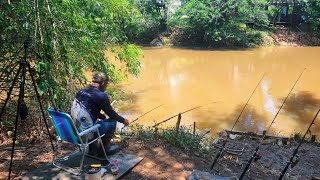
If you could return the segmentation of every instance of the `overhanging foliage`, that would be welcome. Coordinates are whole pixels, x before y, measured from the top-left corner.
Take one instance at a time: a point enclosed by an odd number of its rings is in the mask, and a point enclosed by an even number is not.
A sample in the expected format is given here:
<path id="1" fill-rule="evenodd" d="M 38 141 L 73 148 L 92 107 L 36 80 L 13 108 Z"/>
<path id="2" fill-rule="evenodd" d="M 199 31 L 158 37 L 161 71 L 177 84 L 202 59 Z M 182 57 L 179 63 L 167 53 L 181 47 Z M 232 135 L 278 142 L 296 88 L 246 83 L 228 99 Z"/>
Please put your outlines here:
<path id="1" fill-rule="evenodd" d="M 0 15 L 1 22 L 0 27 L 0 37 L 1 67 L 8 63 L 15 52 L 19 50 L 24 40 L 29 36 L 32 40 L 33 44 L 32 48 L 41 55 L 44 59 L 37 59 L 33 57 L 30 59 L 42 97 L 43 98 L 49 97 L 50 88 L 54 90 L 50 97 L 54 96 L 58 98 L 58 102 L 59 108 L 65 108 L 69 107 L 70 100 L 78 89 L 86 83 L 86 79 L 84 74 L 84 70 L 93 71 L 106 71 L 111 78 L 117 82 L 121 81 L 127 74 L 138 75 L 140 66 L 139 58 L 140 50 L 134 45 L 127 43 L 127 36 L 128 32 L 134 34 L 136 20 L 142 15 L 125 0 L 60 0 L 56 1 L 48 0 L 23 0 L 21 1 L 1 1 L 0 6 L 1 10 Z M 107 49 L 112 49 L 114 56 L 124 64 L 126 68 L 120 72 L 116 68 L 105 55 Z M 9 86 L 13 75 L 12 71 L 2 71 L 1 80 L 6 79 L 6 85 L 0 84 L 3 86 Z"/>

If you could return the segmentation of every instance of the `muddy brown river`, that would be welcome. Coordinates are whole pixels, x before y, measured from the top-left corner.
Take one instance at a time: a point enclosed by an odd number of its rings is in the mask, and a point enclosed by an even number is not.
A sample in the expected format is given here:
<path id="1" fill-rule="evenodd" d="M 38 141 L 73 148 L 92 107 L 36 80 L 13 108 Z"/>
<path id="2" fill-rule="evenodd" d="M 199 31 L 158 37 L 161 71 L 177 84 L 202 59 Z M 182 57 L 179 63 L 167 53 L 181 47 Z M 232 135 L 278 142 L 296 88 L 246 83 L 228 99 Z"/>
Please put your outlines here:
<path id="1" fill-rule="evenodd" d="M 192 108 L 203 106 L 182 115 L 181 125 L 192 126 L 196 121 L 196 127 L 201 130 L 211 127 L 211 135 L 215 136 L 217 132 L 223 129 L 230 130 L 264 73 L 264 77 L 254 93 L 234 129 L 241 131 L 261 132 L 270 126 L 271 121 L 275 118 L 275 123 L 273 122 L 269 134 L 289 136 L 296 132 L 304 133 L 320 107 L 320 47 L 264 47 L 255 49 L 241 50 L 202 50 L 171 48 L 154 49 L 150 48 L 143 48 L 142 66 L 140 75 L 136 77 L 131 77 L 121 85 L 121 89 L 128 94 L 125 104 L 119 108 L 120 114 L 132 120 L 157 106 L 163 105 L 139 119 L 137 123 L 149 126 Z M 276 118 L 277 112 L 304 68 L 306 69 L 282 108 Z M 312 134 L 320 134 L 320 118 L 311 130 Z M 177 117 L 161 125 L 165 127 L 175 125 Z"/>

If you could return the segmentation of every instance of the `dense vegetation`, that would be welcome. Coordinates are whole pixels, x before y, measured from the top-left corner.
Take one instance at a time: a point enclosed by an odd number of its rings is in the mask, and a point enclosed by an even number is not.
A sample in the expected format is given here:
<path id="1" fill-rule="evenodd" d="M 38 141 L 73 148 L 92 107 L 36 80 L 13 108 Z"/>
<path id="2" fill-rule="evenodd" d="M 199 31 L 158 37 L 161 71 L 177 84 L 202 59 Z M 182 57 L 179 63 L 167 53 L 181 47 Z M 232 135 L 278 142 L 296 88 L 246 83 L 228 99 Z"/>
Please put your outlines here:
<path id="1" fill-rule="evenodd" d="M 304 15 L 303 17 L 305 21 L 305 23 L 309 23 L 311 25 L 312 29 L 312 31 L 319 33 L 320 27 L 320 0 L 309 0 L 311 1 L 304 2 L 303 5 L 303 9 Z"/>
<path id="2" fill-rule="evenodd" d="M 218 0 L 206 1 L 190 0 L 181 8 L 174 15 L 170 20 L 171 28 L 180 28 L 187 37 L 187 38 L 197 42 L 203 42 L 209 45 L 216 45 L 239 46 L 243 45 L 252 46 L 256 44 L 260 44 L 262 34 L 258 31 L 250 28 L 247 28 L 245 22 L 252 22 L 259 26 L 267 26 L 268 22 L 267 10 L 265 8 L 267 3 L 266 0 L 241 1 L 233 0 L 226 1 Z"/>
<path id="3" fill-rule="evenodd" d="M 287 2 L 280 0 L 241 0 L 243 1 L 234 0 L 165 0 L 167 9 L 156 10 L 155 0 L 142 0 L 140 1 L 134 1 L 136 6 L 143 15 L 145 23 L 141 23 L 143 26 L 141 34 L 148 34 L 148 36 L 136 36 L 142 40 L 148 38 L 149 42 L 152 40 L 149 35 L 157 36 L 156 33 L 160 34 L 161 24 L 161 18 L 167 17 L 166 19 L 169 31 L 173 36 L 178 33 L 177 40 L 184 45 L 222 46 L 233 47 L 250 47 L 259 45 L 263 42 L 263 38 L 266 34 L 273 33 L 274 29 L 269 23 L 276 24 L 283 16 L 283 12 L 286 7 L 287 13 L 286 17 L 288 22 L 294 28 L 298 27 L 304 31 L 308 31 L 310 29 L 314 32 L 319 32 L 320 15 L 319 0 L 303 0 L 288 1 L 290 4 L 274 2 Z M 180 6 L 174 6 L 180 1 Z M 169 16 L 163 16 L 165 12 Z"/>
<path id="4" fill-rule="evenodd" d="M 125 0 L 106 0 L 102 1 L 98 0 L 74 0 L 52 1 L 46 0 L 42 1 L 38 0 L 30 1 L 24 0 L 22 1 L 1 1 L 0 6 L 1 10 L 0 15 L 1 22 L 0 27 L 0 38 L 1 66 L 3 67 L 1 73 L 1 80 L 6 79 L 7 84 L 0 84 L 8 87 L 13 80 L 16 70 L 12 67 L 12 63 L 8 65 L 9 61 L 19 61 L 19 57 L 13 57 L 20 48 L 27 37 L 31 38 L 32 42 L 32 48 L 42 56 L 42 59 L 37 58 L 30 52 L 31 64 L 36 76 L 37 83 L 43 98 L 49 97 L 49 94 L 58 98 L 58 107 L 63 108 L 68 107 L 71 99 L 74 95 L 79 86 L 86 84 L 84 70 L 93 71 L 107 71 L 114 82 L 118 82 L 128 74 L 138 75 L 140 64 L 138 57 L 140 53 L 140 49 L 127 41 L 128 35 L 134 34 L 136 21 L 141 18 L 140 13 L 135 9 Z M 113 58 L 125 65 L 120 72 L 112 62 Z M 112 51 L 115 57 L 108 59 L 105 55 L 106 50 Z M 20 56 L 23 56 L 23 51 L 21 51 Z"/>

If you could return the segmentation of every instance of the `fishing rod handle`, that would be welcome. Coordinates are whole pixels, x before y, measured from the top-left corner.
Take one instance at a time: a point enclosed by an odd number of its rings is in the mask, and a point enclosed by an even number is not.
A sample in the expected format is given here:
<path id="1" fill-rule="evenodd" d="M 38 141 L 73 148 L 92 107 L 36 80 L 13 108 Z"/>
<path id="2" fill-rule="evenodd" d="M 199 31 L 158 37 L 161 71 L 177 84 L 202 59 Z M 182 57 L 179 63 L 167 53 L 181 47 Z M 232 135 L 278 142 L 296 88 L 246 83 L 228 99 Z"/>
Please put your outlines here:
<path id="1" fill-rule="evenodd" d="M 213 163 L 212 164 L 210 168 L 212 170 L 218 160 L 224 151 L 225 149 L 225 147 L 227 140 L 225 140 L 221 148 L 220 148 L 218 153 L 215 158 Z"/>
<path id="2" fill-rule="evenodd" d="M 122 127 L 121 130 L 129 126 L 131 126 L 131 124 L 138 120 L 138 118 L 134 120 L 129 124 L 130 125 L 124 126 Z"/>
<path id="3" fill-rule="evenodd" d="M 278 179 L 279 180 L 281 180 L 285 174 L 287 170 L 288 169 L 290 164 L 291 164 L 293 158 L 292 157 L 288 163 L 287 163 L 285 168 L 284 169 L 281 173 L 281 174 Z"/>
<path id="4" fill-rule="evenodd" d="M 278 180 L 281 180 L 285 174 L 290 164 L 292 164 L 293 159 L 296 155 L 298 152 L 299 147 L 300 147 L 304 140 L 311 127 L 314 123 L 314 122 L 316 119 L 320 111 L 320 107 L 316 114 L 309 126 L 302 139 L 301 139 L 299 144 L 293 153 L 291 157 L 289 162 L 288 162 L 286 166 L 282 172 Z"/>
<path id="5" fill-rule="evenodd" d="M 215 158 L 213 163 L 212 164 L 210 168 L 212 170 L 214 167 L 219 158 L 224 150 L 224 147 L 221 147 L 218 153 Z"/>
<path id="6" fill-rule="evenodd" d="M 239 176 L 239 180 L 242 180 L 244 176 L 249 168 L 253 160 L 256 156 L 256 152 L 257 153 L 259 149 L 259 145 L 255 150 L 253 154 L 247 163 L 247 164 L 240 177 Z"/>

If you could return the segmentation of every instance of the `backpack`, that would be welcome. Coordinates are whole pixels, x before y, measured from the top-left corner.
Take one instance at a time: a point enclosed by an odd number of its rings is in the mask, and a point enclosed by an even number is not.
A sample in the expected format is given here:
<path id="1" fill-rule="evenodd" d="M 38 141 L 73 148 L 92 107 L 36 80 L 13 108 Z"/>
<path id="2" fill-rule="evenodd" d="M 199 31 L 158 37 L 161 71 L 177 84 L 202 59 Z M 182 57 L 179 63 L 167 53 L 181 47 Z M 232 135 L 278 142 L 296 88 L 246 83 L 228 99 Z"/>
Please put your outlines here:
<path id="1" fill-rule="evenodd" d="M 71 115 L 75 125 L 79 133 L 93 126 L 94 124 L 92 117 L 87 109 L 81 102 L 76 99 L 75 98 L 72 104 L 71 111 Z M 92 137 L 93 137 L 93 133 L 89 136 Z"/>

